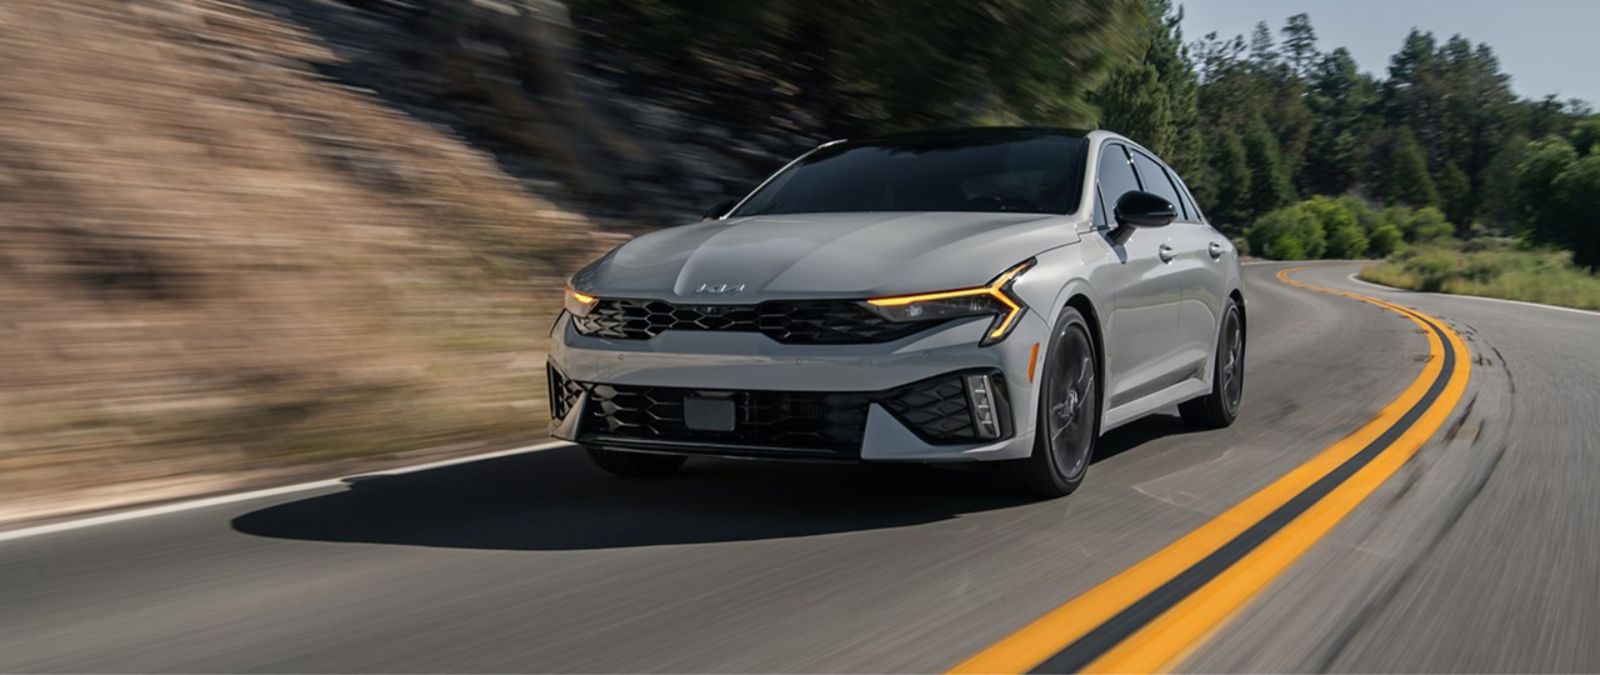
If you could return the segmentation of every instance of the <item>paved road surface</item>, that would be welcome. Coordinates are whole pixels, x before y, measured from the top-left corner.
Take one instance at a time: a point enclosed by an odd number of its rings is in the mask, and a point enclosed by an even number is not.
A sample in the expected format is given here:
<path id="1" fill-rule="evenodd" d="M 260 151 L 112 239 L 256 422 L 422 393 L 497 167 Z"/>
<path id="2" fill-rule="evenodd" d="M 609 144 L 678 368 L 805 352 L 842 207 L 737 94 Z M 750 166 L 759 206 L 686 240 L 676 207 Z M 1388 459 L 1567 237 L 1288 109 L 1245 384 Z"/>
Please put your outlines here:
<path id="1" fill-rule="evenodd" d="M 1082 490 L 1066 500 L 1028 504 L 997 495 L 978 474 L 946 470 L 694 461 L 680 477 L 648 483 L 602 475 L 570 446 L 397 476 L 374 475 L 334 487 L 0 542 L 0 671 L 385 671 L 938 671 L 949 667 L 1188 532 L 1364 423 L 1417 376 L 1429 347 L 1414 323 L 1379 307 L 1280 284 L 1267 265 L 1247 267 L 1251 340 L 1243 414 L 1232 429 L 1193 433 L 1170 415 L 1146 420 L 1108 436 Z M 1346 279 L 1355 265 L 1330 265 L 1299 272 L 1297 278 L 1411 305 L 1442 319 L 1468 340 L 1474 362 L 1470 387 L 1450 424 L 1405 467 L 1181 666 L 1200 671 L 1600 671 L 1600 391 L 1600 317 L 1533 307 L 1381 290 Z"/>

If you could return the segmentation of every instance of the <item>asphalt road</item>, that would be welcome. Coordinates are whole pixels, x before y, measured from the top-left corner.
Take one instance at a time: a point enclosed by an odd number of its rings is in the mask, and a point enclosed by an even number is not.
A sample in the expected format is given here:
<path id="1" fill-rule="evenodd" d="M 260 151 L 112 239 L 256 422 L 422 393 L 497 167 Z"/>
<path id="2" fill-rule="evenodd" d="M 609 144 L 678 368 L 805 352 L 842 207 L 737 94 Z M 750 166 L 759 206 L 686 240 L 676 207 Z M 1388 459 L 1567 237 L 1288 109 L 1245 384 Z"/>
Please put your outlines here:
<path id="1" fill-rule="evenodd" d="M 589 671 L 939 671 L 950 667 L 1178 538 L 1365 423 L 1416 377 L 1429 350 L 1415 323 L 1376 306 L 1280 284 L 1270 265 L 1247 267 L 1251 337 L 1243 411 L 1235 427 L 1220 431 L 1190 432 L 1173 416 L 1157 416 L 1106 437 L 1084 487 L 1069 499 L 1029 504 L 999 495 L 976 473 L 908 467 L 843 467 L 698 460 L 672 480 L 637 482 L 606 477 L 570 446 L 401 475 L 372 475 L 338 486 L 0 542 L 0 671 L 233 672 Z M 1600 350 L 1600 316 L 1479 300 L 1385 291 L 1346 279 L 1357 266 L 1337 263 L 1300 272 L 1296 278 L 1416 307 L 1446 322 L 1468 341 L 1473 362 L 1469 389 L 1444 431 L 1181 666 L 1195 671 L 1600 671 Z"/>

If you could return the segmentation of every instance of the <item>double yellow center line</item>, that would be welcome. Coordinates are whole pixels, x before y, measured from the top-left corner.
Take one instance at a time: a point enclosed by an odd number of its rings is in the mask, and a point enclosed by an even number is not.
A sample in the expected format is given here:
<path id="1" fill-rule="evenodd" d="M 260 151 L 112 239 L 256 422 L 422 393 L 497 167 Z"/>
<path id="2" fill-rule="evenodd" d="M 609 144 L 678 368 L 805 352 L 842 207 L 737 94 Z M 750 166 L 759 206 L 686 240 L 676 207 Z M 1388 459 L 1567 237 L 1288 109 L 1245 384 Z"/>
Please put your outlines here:
<path id="1" fill-rule="evenodd" d="M 1192 532 L 954 667 L 953 673 L 1088 672 L 1157 672 L 1173 668 L 1404 464 L 1444 424 L 1466 389 L 1470 367 L 1467 348 L 1455 332 L 1430 315 L 1364 295 L 1312 285 L 1289 276 L 1303 267 L 1278 271 L 1277 279 L 1293 286 L 1363 301 L 1399 313 L 1417 324 L 1428 339 L 1430 357 L 1419 376 L 1370 422 Z"/>

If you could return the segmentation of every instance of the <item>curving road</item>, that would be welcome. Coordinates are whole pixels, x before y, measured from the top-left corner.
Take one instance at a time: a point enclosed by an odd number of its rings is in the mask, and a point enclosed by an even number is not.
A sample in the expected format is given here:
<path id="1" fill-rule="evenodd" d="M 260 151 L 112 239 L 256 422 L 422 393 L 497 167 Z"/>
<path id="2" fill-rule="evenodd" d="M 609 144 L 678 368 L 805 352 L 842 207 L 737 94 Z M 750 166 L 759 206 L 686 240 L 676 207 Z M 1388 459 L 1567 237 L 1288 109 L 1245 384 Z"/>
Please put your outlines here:
<path id="1" fill-rule="evenodd" d="M 669 481 L 631 482 L 604 476 L 571 447 L 562 447 L 398 475 L 374 475 L 292 493 L 0 541 L 0 671 L 234 672 L 453 671 L 771 671 L 928 672 L 948 669 L 1182 537 L 1363 425 L 1412 383 L 1430 356 L 1428 340 L 1415 323 L 1382 307 L 1279 283 L 1276 264 L 1247 267 L 1251 340 L 1243 414 L 1232 429 L 1193 433 L 1169 415 L 1138 423 L 1106 437 L 1084 488 L 1067 500 L 1029 504 L 998 496 L 977 473 L 916 468 L 786 465 L 700 460 Z M 1194 671 L 1600 671 L 1600 430 L 1600 316 L 1491 301 L 1389 291 L 1349 280 L 1354 264 L 1329 264 L 1295 272 L 1295 279 L 1418 308 L 1454 328 L 1470 349 L 1471 383 L 1441 431 L 1340 523 L 1177 667 Z"/>

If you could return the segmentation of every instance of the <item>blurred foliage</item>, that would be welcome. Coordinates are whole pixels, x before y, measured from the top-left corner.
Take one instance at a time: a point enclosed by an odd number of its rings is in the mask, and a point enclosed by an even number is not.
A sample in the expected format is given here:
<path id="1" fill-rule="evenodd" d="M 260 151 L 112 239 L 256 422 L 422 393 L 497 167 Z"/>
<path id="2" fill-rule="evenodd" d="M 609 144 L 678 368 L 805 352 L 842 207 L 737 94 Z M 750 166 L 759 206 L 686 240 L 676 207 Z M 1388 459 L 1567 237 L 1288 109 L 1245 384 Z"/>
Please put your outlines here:
<path id="1" fill-rule="evenodd" d="M 814 119 L 809 126 L 831 135 L 922 127 L 972 124 L 981 120 L 1076 127 L 1092 126 L 1098 114 L 1088 96 L 1145 41 L 1140 31 L 1145 9 L 1135 0 L 977 0 L 929 4 L 778 0 L 573 0 L 573 15 L 596 24 L 614 45 L 632 55 L 635 66 L 657 75 L 658 86 L 698 94 L 707 102 L 726 107 L 725 116 L 757 124 L 774 97 Z"/>

